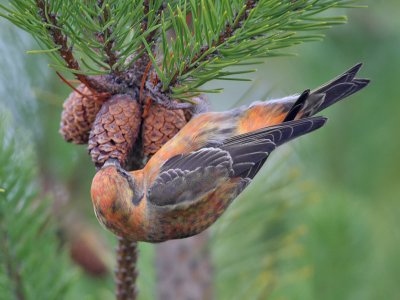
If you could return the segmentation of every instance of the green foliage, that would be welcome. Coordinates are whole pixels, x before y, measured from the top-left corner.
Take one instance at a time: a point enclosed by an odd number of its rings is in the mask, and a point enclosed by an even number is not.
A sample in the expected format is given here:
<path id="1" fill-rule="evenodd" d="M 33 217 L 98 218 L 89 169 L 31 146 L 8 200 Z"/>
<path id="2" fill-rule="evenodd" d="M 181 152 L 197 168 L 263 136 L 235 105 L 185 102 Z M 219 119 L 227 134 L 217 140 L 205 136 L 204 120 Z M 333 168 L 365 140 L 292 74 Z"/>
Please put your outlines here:
<path id="1" fill-rule="evenodd" d="M 261 58 L 284 55 L 280 50 L 303 42 L 321 39 L 322 35 L 308 32 L 329 28 L 333 25 L 345 22 L 345 17 L 320 16 L 325 11 L 332 8 L 352 7 L 359 0 L 308 0 L 286 1 L 271 0 L 247 1 L 241 0 L 199 1 L 189 0 L 169 1 L 166 8 L 161 0 L 105 0 L 101 1 L 43 0 L 12 0 L 9 5 L 0 5 L 0 15 L 31 34 L 43 47 L 43 51 L 30 51 L 34 53 L 49 53 L 57 62 L 53 67 L 59 70 L 88 75 L 119 73 L 128 70 L 137 59 L 147 52 L 162 84 L 162 92 L 171 93 L 174 98 L 188 101 L 191 97 L 204 91 L 201 86 L 213 79 L 236 80 L 245 80 L 241 75 L 255 70 L 251 69 L 226 69 L 232 66 L 258 64 Z M 222 89 L 216 88 L 204 92 L 217 92 Z M 154 52 L 159 41 L 158 54 Z"/>
<path id="2" fill-rule="evenodd" d="M 63 46 L 54 42 L 54 36 L 49 30 L 59 30 L 61 34 L 67 38 L 68 47 L 73 47 L 74 53 L 81 67 L 80 71 L 73 70 L 74 73 L 96 74 L 109 73 L 114 70 L 125 69 L 135 60 L 128 59 L 137 51 L 141 44 L 141 39 L 146 37 L 158 27 L 156 13 L 162 4 L 161 0 L 150 1 L 149 11 L 145 16 L 142 0 L 123 0 L 88 1 L 56 0 L 12 0 L 9 5 L 0 5 L 0 15 L 31 34 L 43 47 L 44 51 L 34 51 L 33 53 L 44 52 L 50 54 L 58 63 L 52 66 L 59 70 L 66 70 L 65 62 L 58 52 Z M 147 17 L 147 29 L 142 33 L 142 20 Z M 40 7 L 45 7 L 42 13 Z"/>
<path id="3" fill-rule="evenodd" d="M 226 70 L 227 66 L 250 65 L 258 63 L 257 59 L 278 56 L 284 54 L 279 50 L 307 41 L 321 40 L 322 35 L 307 33 L 311 31 L 326 29 L 333 25 L 344 23 L 346 19 L 342 16 L 334 17 L 322 17 L 317 15 L 331 8 L 347 7 L 358 1 L 311 1 L 307 0 L 295 1 L 285 1 L 267 0 L 255 1 L 231 0 L 211 1 L 207 0 L 197 1 L 183 1 L 177 6 L 168 5 L 169 17 L 163 16 L 161 23 L 161 39 L 160 46 L 162 55 L 161 66 L 156 69 L 165 91 L 172 87 L 172 92 L 176 98 L 186 99 L 196 93 L 204 92 L 200 87 L 205 83 L 214 79 L 237 80 L 245 80 L 241 78 L 233 78 L 232 75 L 238 75 L 254 71 L 241 69 Z M 190 10 L 192 15 L 192 25 L 188 24 L 187 17 Z M 167 32 L 172 27 L 176 37 L 172 38 Z M 206 90 L 206 92 L 214 92 L 219 90 Z M 157 65 L 156 61 L 153 57 L 153 64 Z M 297 34 L 302 31 L 307 34 Z"/>
<path id="4" fill-rule="evenodd" d="M 3 106 L 0 118 L 0 182 L 1 186 L 0 201 L 0 299 L 63 299 L 71 286 L 74 272 L 65 256 L 63 249 L 59 245 L 54 224 L 50 217 L 49 201 L 38 195 L 38 189 L 35 180 L 35 159 L 28 140 L 24 140 L 24 133 L 13 130 L 15 126 L 9 114 L 5 113 Z"/>

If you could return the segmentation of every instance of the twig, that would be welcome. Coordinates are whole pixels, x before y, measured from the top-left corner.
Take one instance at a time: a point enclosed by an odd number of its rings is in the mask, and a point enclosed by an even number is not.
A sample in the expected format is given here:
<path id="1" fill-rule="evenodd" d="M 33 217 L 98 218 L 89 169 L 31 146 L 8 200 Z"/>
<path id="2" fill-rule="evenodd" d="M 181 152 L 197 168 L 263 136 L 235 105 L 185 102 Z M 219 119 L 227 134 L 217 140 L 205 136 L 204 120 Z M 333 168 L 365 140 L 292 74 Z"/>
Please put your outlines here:
<path id="1" fill-rule="evenodd" d="M 43 0 L 36 0 L 36 4 L 39 10 L 39 14 L 44 24 L 47 24 L 47 30 L 52 38 L 53 42 L 59 47 L 59 52 L 62 58 L 66 63 L 69 69 L 78 71 L 81 69 L 79 63 L 75 58 L 73 54 L 72 47 L 68 47 L 68 40 L 66 36 L 64 36 L 58 24 L 56 14 L 50 12 L 50 5 L 47 1 Z M 76 78 L 87 86 L 97 90 L 101 89 L 98 83 L 94 80 L 82 74 L 75 73 Z"/>
<path id="2" fill-rule="evenodd" d="M 115 43 L 114 39 L 108 39 L 112 34 L 112 30 L 111 26 L 108 26 L 105 32 L 99 32 L 97 36 L 100 41 L 105 44 L 104 47 L 104 51 L 106 54 L 108 58 L 107 62 L 111 69 L 115 64 L 118 60 L 118 57 L 116 53 L 113 49 Z M 103 25 L 110 21 L 110 12 L 107 6 L 103 8 L 103 15 L 99 15 L 99 21 L 101 25 Z M 97 2 L 100 9 L 103 7 L 104 1 L 102 0 L 98 0 Z M 118 69 L 114 70 L 114 71 L 118 73 Z"/>
<path id="3" fill-rule="evenodd" d="M 170 96 L 162 92 L 162 85 L 163 84 L 159 83 L 155 85 L 151 82 L 147 81 L 146 83 L 146 87 L 147 95 L 153 100 L 159 104 L 171 110 L 182 109 L 190 109 L 194 107 L 197 103 L 193 101 L 194 102 L 189 102 L 187 101 L 184 103 L 177 102 L 172 100 Z"/>
<path id="4" fill-rule="evenodd" d="M 107 92 L 99 93 L 98 91 L 94 90 L 89 87 L 87 88 L 91 91 L 92 95 L 88 95 L 83 93 L 76 88 L 66 79 L 57 71 L 56 72 L 56 73 L 61 80 L 66 84 L 75 92 L 84 97 L 91 99 L 100 103 L 101 104 L 107 99 L 111 96 L 111 94 Z"/>
<path id="5" fill-rule="evenodd" d="M 133 65 L 135 71 L 138 75 L 137 79 L 142 78 L 146 71 L 146 69 L 151 60 L 149 55 L 146 51 L 142 51 L 145 49 L 145 45 L 142 43 L 137 51 L 137 53 L 143 52 L 142 56 L 138 59 L 136 61 Z M 144 16 L 141 26 L 142 33 L 148 30 L 148 15 L 150 11 L 149 4 L 149 0 L 143 0 L 143 4 Z M 153 53 L 155 49 L 155 44 L 154 39 L 156 32 L 156 30 L 154 30 L 148 34 L 145 39 L 150 46 Z M 165 5 L 161 5 L 158 10 L 156 14 L 159 18 L 160 17 Z M 140 85 L 140 82 L 136 83 Z"/>
<path id="6" fill-rule="evenodd" d="M 256 6 L 257 2 L 256 0 L 247 0 L 246 4 L 246 8 L 243 14 L 237 18 L 237 15 L 232 19 L 236 21 L 231 26 L 231 22 L 227 23 L 224 30 L 220 34 L 218 40 L 211 45 L 206 46 L 202 47 L 200 51 L 193 57 L 190 63 L 186 65 L 186 66 L 181 73 L 176 73 L 170 83 L 170 87 L 174 86 L 178 80 L 178 76 L 181 76 L 191 71 L 193 63 L 199 63 L 202 61 L 197 61 L 211 48 L 216 48 L 224 43 L 228 39 L 233 36 L 236 30 L 240 28 L 243 22 L 248 18 L 250 10 Z M 211 54 L 206 56 L 201 60 L 210 60 L 211 57 L 219 55 L 215 52 Z"/>
<path id="7" fill-rule="evenodd" d="M 145 17 L 143 19 L 141 27 L 143 33 L 144 32 L 148 30 L 148 15 L 150 11 L 149 8 L 149 0 L 145 0 L 143 1 L 144 13 Z M 152 42 L 156 33 L 156 32 L 154 29 L 153 31 L 149 33 L 150 34 L 146 37 L 146 41 L 149 45 Z M 162 12 L 164 9 L 164 5 L 165 4 L 161 5 L 156 13 L 157 16 L 160 17 Z M 142 43 L 141 47 L 144 48 L 144 46 Z"/>
<path id="8" fill-rule="evenodd" d="M 142 103 L 143 101 L 143 93 L 147 79 L 150 68 L 151 68 L 152 62 L 150 61 L 146 67 L 144 72 L 143 75 L 140 87 L 139 98 L 139 102 Z"/>
<path id="9" fill-rule="evenodd" d="M 65 83 L 68 86 L 75 92 L 82 96 L 83 97 L 87 97 L 87 95 L 85 95 L 71 84 L 68 80 L 57 71 L 56 72 L 57 76 L 61 79 L 61 81 Z"/>
<path id="10" fill-rule="evenodd" d="M 137 242 L 131 241 L 125 238 L 119 237 L 118 243 L 117 254 L 117 267 L 115 272 L 116 276 L 116 300 L 135 300 L 137 295 L 136 283 L 137 275 L 136 265 L 137 261 Z"/>
<path id="11" fill-rule="evenodd" d="M 144 17 L 141 26 L 142 32 L 145 32 L 148 28 L 148 16 L 147 16 L 149 12 L 149 2 L 148 0 L 144 0 L 143 3 L 143 7 Z M 151 41 L 151 39 L 147 37 L 146 40 L 147 41 Z"/>

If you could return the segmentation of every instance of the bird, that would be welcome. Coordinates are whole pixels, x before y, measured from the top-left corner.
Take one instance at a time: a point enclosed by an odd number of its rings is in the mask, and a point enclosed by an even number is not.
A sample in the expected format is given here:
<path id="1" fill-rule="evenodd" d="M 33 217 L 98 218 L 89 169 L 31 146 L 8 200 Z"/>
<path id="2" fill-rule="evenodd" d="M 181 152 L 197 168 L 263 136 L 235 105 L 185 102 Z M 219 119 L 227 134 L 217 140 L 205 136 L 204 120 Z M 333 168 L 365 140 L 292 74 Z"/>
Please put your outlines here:
<path id="1" fill-rule="evenodd" d="M 327 118 L 314 115 L 337 102 L 361 90 L 369 84 L 369 80 L 355 77 L 361 67 L 361 63 L 351 68 L 336 78 L 314 90 L 307 89 L 302 93 L 275 100 L 255 102 L 249 105 L 222 112 L 206 112 L 195 116 L 147 162 L 143 169 L 129 172 L 123 169 L 117 160 L 109 159 L 93 178 L 91 189 L 92 201 L 97 218 L 104 226 L 116 235 L 138 241 L 154 243 L 193 236 L 208 228 L 221 216 L 236 197 L 248 186 L 275 148 L 298 137 L 321 128 L 326 122 Z"/>

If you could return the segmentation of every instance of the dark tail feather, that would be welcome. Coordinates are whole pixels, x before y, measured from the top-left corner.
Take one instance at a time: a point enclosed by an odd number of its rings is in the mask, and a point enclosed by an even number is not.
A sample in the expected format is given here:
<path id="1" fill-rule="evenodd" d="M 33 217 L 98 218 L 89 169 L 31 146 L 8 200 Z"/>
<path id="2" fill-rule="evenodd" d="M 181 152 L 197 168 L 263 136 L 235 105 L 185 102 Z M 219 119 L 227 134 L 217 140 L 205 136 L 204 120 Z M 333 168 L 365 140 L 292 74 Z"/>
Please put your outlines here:
<path id="1" fill-rule="evenodd" d="M 311 92 L 311 95 L 315 95 L 320 94 L 324 95 L 324 100 L 318 108 L 316 113 L 345 98 L 357 92 L 362 89 L 368 85 L 370 81 L 367 79 L 360 79 L 354 78 L 362 66 L 361 62 L 337 78 L 321 87 Z"/>
<path id="2" fill-rule="evenodd" d="M 283 121 L 284 122 L 290 121 L 295 119 L 297 115 L 303 108 L 310 94 L 310 89 L 306 90 L 300 95 L 296 101 L 292 106 Z"/>
<path id="3" fill-rule="evenodd" d="M 309 94 L 308 91 L 303 92 L 299 97 L 290 110 L 285 120 L 286 121 L 294 119 L 298 113 L 300 118 L 308 117 L 317 113 L 339 101 L 357 92 L 367 86 L 371 82 L 367 79 L 362 79 L 354 78 L 362 66 L 363 64 L 359 63 L 341 75 L 320 87 L 310 92 L 308 97 L 304 97 L 305 93 Z"/>

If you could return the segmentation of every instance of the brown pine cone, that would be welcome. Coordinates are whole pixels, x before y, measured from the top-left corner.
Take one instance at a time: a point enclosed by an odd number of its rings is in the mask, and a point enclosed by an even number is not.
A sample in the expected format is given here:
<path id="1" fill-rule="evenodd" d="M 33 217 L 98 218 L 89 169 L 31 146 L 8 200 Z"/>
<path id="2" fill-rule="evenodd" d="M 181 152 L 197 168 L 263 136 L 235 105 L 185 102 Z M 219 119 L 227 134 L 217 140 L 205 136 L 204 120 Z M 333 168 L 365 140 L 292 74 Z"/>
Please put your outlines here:
<path id="1" fill-rule="evenodd" d="M 71 142 L 75 144 L 86 144 L 88 141 L 90 131 L 97 114 L 100 109 L 102 104 L 105 100 L 95 96 L 84 84 L 80 84 L 77 89 L 81 94 L 75 91 L 73 91 L 65 101 L 63 105 L 63 109 L 61 117 L 61 122 L 59 132 L 67 142 Z"/>
<path id="2" fill-rule="evenodd" d="M 135 142 L 139 132 L 141 121 L 141 111 L 138 102 L 129 95 L 125 94 L 114 96 L 103 105 L 94 122 L 89 138 L 89 145 L 88 149 L 94 163 L 99 167 L 110 158 L 118 159 L 121 164 L 125 164 L 127 157 Z"/>
<path id="3" fill-rule="evenodd" d="M 148 109 L 143 121 L 142 128 L 143 150 L 145 155 L 152 155 L 155 153 L 169 140 L 182 128 L 186 125 L 187 121 L 184 110 L 170 110 L 158 104 L 152 103 Z"/>

